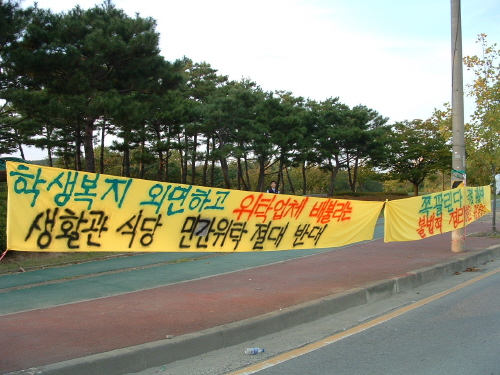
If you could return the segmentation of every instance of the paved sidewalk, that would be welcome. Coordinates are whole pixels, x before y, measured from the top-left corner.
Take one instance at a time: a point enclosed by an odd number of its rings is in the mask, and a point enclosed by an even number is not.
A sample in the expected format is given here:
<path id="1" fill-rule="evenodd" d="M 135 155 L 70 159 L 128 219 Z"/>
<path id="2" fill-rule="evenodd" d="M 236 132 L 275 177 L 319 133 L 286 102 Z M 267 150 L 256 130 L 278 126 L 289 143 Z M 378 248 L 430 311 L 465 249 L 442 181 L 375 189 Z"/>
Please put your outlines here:
<path id="1" fill-rule="evenodd" d="M 256 259 L 262 254 L 188 254 L 194 261 L 179 263 L 171 262 L 166 254 L 163 268 L 153 267 L 156 262 L 146 262 L 141 257 L 142 266 L 134 265 L 133 256 L 126 259 L 126 266 L 95 278 L 92 273 L 79 279 L 74 267 L 63 270 L 73 275 L 66 280 L 55 282 L 58 278 L 47 273 L 34 280 L 31 273 L 21 274 L 26 280 L 3 286 L 0 276 L 0 374 L 33 368 L 19 373 L 30 374 L 115 375 L 134 372 L 243 342 L 361 304 L 368 303 L 454 273 L 473 265 L 477 266 L 500 255 L 500 239 L 467 236 L 465 253 L 451 252 L 451 233 L 416 241 L 385 244 L 381 239 L 341 248 L 317 251 L 308 256 L 297 257 L 297 252 L 283 260 L 276 254 L 267 253 L 266 264 Z M 491 230 L 491 215 L 467 226 L 467 234 Z M 235 261 L 248 262 L 247 268 L 234 271 L 228 266 Z M 165 282 L 160 275 L 176 275 L 181 271 L 185 273 L 183 277 Z M 69 289 L 75 299 L 61 298 Z M 217 272 L 206 270 L 216 266 Z M 52 268 L 51 273 L 64 271 Z M 144 274 L 149 277 L 145 285 Z"/>

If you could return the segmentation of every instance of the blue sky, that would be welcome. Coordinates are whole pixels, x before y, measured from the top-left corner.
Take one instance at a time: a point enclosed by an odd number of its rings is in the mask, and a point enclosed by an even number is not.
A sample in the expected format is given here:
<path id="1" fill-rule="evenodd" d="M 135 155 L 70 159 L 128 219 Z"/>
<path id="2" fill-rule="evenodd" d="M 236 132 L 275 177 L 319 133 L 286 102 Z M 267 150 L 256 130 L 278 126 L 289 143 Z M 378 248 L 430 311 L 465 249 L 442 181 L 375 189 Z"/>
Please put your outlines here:
<path id="1" fill-rule="evenodd" d="M 230 79 L 250 78 L 267 91 L 282 90 L 291 91 L 294 95 L 319 100 L 338 96 L 341 101 L 351 106 L 362 104 L 395 121 L 429 118 L 435 108 L 443 108 L 443 103 L 451 101 L 451 11 L 450 0 L 420 0 L 416 1 L 388 0 L 194 0 L 187 1 L 168 0 L 114 0 L 114 5 L 132 16 L 136 13 L 156 19 L 162 53 L 168 61 L 186 56 L 197 62 L 208 62 L 223 75 L 229 75 Z M 461 0 L 463 56 L 479 54 L 481 50 L 476 42 L 478 34 L 486 33 L 490 44 L 500 43 L 500 2 L 496 0 Z M 38 0 L 38 6 L 58 12 L 69 10 L 78 4 L 85 9 L 102 2 L 93 0 Z M 466 98 L 466 122 L 473 109 L 473 102 Z M 473 76 L 464 69 L 464 85 L 471 82 Z M 32 5 L 31 1 L 24 0 L 24 5 Z"/>

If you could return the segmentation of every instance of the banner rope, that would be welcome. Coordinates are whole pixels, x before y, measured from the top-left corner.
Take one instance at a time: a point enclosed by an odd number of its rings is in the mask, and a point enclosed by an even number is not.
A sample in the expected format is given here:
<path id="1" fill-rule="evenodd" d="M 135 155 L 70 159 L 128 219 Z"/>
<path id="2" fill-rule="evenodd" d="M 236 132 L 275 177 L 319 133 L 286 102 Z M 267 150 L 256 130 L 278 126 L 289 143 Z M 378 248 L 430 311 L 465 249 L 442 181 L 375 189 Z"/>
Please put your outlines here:
<path id="1" fill-rule="evenodd" d="M 8 251 L 8 249 L 6 249 L 0 257 L 0 262 L 2 260 Z"/>
<path id="2" fill-rule="evenodd" d="M 452 242 L 461 242 L 465 243 L 466 235 L 466 227 L 467 229 L 466 225 L 463 229 L 464 229 L 463 233 L 464 233 L 459 239 L 455 240 L 452 239 Z"/>

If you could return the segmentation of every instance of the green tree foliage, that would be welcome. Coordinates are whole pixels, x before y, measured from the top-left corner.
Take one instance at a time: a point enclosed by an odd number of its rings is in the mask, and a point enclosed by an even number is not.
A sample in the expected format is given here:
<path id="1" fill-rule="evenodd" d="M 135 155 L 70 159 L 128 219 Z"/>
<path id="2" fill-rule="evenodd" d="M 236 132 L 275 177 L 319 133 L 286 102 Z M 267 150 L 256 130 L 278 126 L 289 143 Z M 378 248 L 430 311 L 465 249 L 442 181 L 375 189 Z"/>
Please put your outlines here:
<path id="1" fill-rule="evenodd" d="M 35 95 L 41 92 L 46 92 L 56 114 L 66 122 L 71 124 L 76 142 L 76 159 L 79 160 L 80 138 L 85 151 L 85 169 L 95 173 L 94 145 L 93 145 L 96 122 L 104 117 L 123 117 L 129 109 L 131 100 L 126 97 L 145 95 L 167 89 L 170 84 L 169 75 L 171 64 L 165 61 L 159 53 L 158 44 L 159 37 L 155 30 L 155 21 L 150 18 L 130 17 L 112 5 L 108 4 L 85 10 L 77 7 L 67 13 L 54 14 L 47 10 L 38 9 L 21 39 L 11 45 L 7 53 L 8 69 L 11 76 L 23 77 L 21 81 L 7 97 L 19 110 L 27 113 Z M 54 118 L 54 115 L 39 107 L 40 113 Z"/>
<path id="2" fill-rule="evenodd" d="M 446 144 L 452 148 L 453 141 L 452 136 L 452 110 L 449 103 L 444 103 L 444 109 L 435 109 L 431 117 L 426 122 L 426 126 L 433 131 L 433 132 L 442 136 Z M 451 175 L 449 165 L 443 162 L 439 173 L 433 176 L 429 176 L 430 184 L 431 185 L 438 180 L 438 174 L 441 188 L 441 190 L 445 190 L 451 186 Z M 429 191 L 435 191 L 432 187 Z M 437 186 L 439 185 L 433 184 Z"/>
<path id="3" fill-rule="evenodd" d="M 278 161 L 278 178 L 276 179 L 279 187 L 281 184 L 281 191 L 285 193 L 286 191 L 284 182 L 285 178 L 284 171 L 288 180 L 288 185 L 292 194 L 295 194 L 295 188 L 289 173 L 289 167 L 294 165 L 294 161 L 299 145 L 306 134 L 305 115 L 306 111 L 304 98 L 300 97 L 294 97 L 291 92 L 280 91 L 276 93 L 277 97 L 272 96 L 268 99 L 275 102 L 275 112 L 270 122 L 271 132 L 272 137 L 271 142 L 276 145 L 276 157 Z"/>
<path id="4" fill-rule="evenodd" d="M 191 159 L 191 183 L 194 184 L 196 179 L 196 165 L 198 161 L 203 161 L 202 182 L 203 186 L 207 184 L 207 175 L 209 162 L 215 160 L 209 157 L 210 153 L 210 146 L 214 139 L 210 128 L 204 120 L 205 108 L 210 98 L 216 97 L 221 88 L 228 83 L 228 77 L 218 75 L 217 70 L 211 67 L 211 65 L 205 62 L 199 63 L 193 63 L 192 60 L 186 59 L 185 66 L 185 73 L 186 84 L 179 90 L 184 101 L 183 105 L 184 129 L 184 139 L 179 138 L 179 144 L 184 146 L 179 148 L 183 160 L 182 167 L 182 174 L 184 183 L 187 183 L 188 169 L 188 159 Z M 198 147 L 204 142 L 206 151 L 204 156 L 198 152 Z M 214 166 L 212 162 L 212 171 Z"/>
<path id="5" fill-rule="evenodd" d="M 388 151 L 388 158 L 385 163 L 380 164 L 388 173 L 388 178 L 400 181 L 408 181 L 413 184 L 415 197 L 419 191 L 419 185 L 430 175 L 437 171 L 451 168 L 451 147 L 447 144 L 445 139 L 430 121 L 415 120 L 411 122 L 406 121 L 397 123 L 393 126 L 392 132 L 387 135 L 386 144 Z"/>
<path id="6" fill-rule="evenodd" d="M 374 110 L 362 105 L 350 107 L 334 97 L 321 101 L 306 100 L 286 91 L 267 92 L 249 78 L 231 82 L 206 62 L 196 63 L 186 57 L 172 62 L 165 61 L 159 52 L 155 21 L 150 18 L 130 17 L 107 1 L 87 10 L 77 7 L 66 13 L 57 14 L 37 7 L 22 11 L 18 3 L 0 0 L 0 17 L 7 22 L 0 24 L 1 99 L 4 106 L 0 115 L 0 152 L 11 153 L 27 144 L 45 150 L 51 166 L 57 156 L 57 165 L 78 170 L 98 171 L 133 177 L 238 189 L 263 191 L 271 179 L 279 181 L 281 192 L 294 193 L 334 194 L 338 189 L 355 191 L 380 187 L 372 174 L 377 167 L 386 166 L 389 151 L 394 155 L 414 152 L 412 146 L 405 150 L 393 140 L 403 134 L 415 132 L 416 122 L 399 123 L 393 136 L 385 118 Z M 441 137 L 444 133 L 429 127 L 444 123 L 445 112 L 435 114 L 436 119 L 417 126 L 419 132 L 425 132 L 425 137 L 415 137 L 413 146 L 421 146 L 415 160 L 434 158 L 437 148 L 426 147 L 433 137 Z M 432 168 L 426 166 L 424 177 L 430 175 Z"/>
<path id="7" fill-rule="evenodd" d="M 339 98 L 331 98 L 319 103 L 310 103 L 312 111 L 315 115 L 315 119 L 317 122 L 314 136 L 315 138 L 315 147 L 321 161 L 321 167 L 330 173 L 330 182 L 328 192 L 329 196 L 333 194 L 335 181 L 339 171 L 347 165 L 345 157 L 342 153 L 344 138 L 342 129 L 347 122 L 347 118 L 349 107 L 339 101 Z"/>
<path id="8" fill-rule="evenodd" d="M 314 128 L 315 147 L 321 167 L 330 173 L 330 182 L 328 194 L 332 195 L 334 191 L 335 181 L 339 172 L 344 169 L 348 171 L 350 188 L 354 193 L 357 188 L 357 181 L 359 168 L 366 165 L 376 166 L 386 158 L 383 138 L 388 129 L 385 125 L 388 119 L 381 116 L 375 111 L 361 105 L 352 108 L 340 102 L 338 98 L 331 98 L 319 103 L 313 102 L 309 103 L 315 123 Z"/>
<path id="9" fill-rule="evenodd" d="M 30 8 L 23 10 L 20 6 L 20 1 L 0 0 L 0 93 L 5 92 L 13 83 L 8 73 L 6 58 L 9 49 L 22 37 L 29 22 L 32 9 Z M 24 159 L 23 145 L 30 138 L 21 131 L 25 126 L 25 120 L 18 113 L 16 109 L 10 102 L 0 100 L 0 152 L 8 154 L 19 151 Z"/>
<path id="10" fill-rule="evenodd" d="M 318 104 L 314 101 L 307 99 L 304 110 L 301 114 L 304 133 L 297 141 L 296 152 L 293 156 L 292 161 L 292 165 L 299 165 L 301 172 L 300 179 L 294 179 L 302 181 L 302 194 L 304 195 L 309 191 L 311 191 L 308 176 L 312 170 L 322 162 L 321 156 L 318 152 L 318 143 L 317 138 L 319 130 L 319 125 L 318 121 L 319 117 L 318 110 Z"/>
<path id="11" fill-rule="evenodd" d="M 345 130 L 345 134 L 346 141 L 344 145 L 344 152 L 346 156 L 346 161 L 350 188 L 352 192 L 356 192 L 360 168 L 368 166 L 377 166 L 386 159 L 386 150 L 383 138 L 389 130 L 385 125 L 389 119 L 380 115 L 377 111 L 367 108 L 366 106 L 358 105 L 350 110 L 348 117 L 347 126 Z"/>
<path id="12" fill-rule="evenodd" d="M 482 56 L 468 56 L 463 59 L 467 67 L 475 73 L 475 81 L 469 86 L 469 94 L 475 99 L 476 109 L 472 118 L 472 122 L 468 128 L 466 138 L 468 165 L 473 173 L 467 173 L 467 177 L 470 182 L 485 183 L 495 183 L 494 176 L 500 172 L 500 128 L 500 51 L 495 44 L 489 46 L 485 34 L 480 34 L 478 40 L 482 48 Z"/>
<path id="13" fill-rule="evenodd" d="M 265 163 L 272 149 L 273 145 L 269 141 L 269 132 L 266 114 L 262 108 L 264 102 L 265 94 L 254 82 L 245 79 L 238 82 L 232 81 L 223 86 L 207 99 L 207 103 L 204 107 L 204 117 L 207 134 L 214 141 L 211 153 L 213 159 L 219 162 L 224 178 L 226 188 L 230 188 L 231 184 L 229 176 L 228 157 L 246 157 L 249 152 L 259 161 L 261 174 L 265 167 Z"/>

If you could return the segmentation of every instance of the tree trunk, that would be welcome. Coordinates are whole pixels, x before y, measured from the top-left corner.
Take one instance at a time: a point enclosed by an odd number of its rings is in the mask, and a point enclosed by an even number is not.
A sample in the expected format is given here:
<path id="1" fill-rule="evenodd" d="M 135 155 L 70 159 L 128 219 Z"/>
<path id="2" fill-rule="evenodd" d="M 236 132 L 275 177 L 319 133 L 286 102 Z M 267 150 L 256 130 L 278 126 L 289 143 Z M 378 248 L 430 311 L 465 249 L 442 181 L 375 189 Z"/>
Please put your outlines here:
<path id="1" fill-rule="evenodd" d="M 291 194 L 295 195 L 295 191 L 294 187 L 293 182 L 289 173 L 289 170 L 287 166 L 285 164 L 285 170 L 290 187 L 291 193 Z"/>
<path id="2" fill-rule="evenodd" d="M 127 147 L 125 147 L 123 152 L 122 167 L 122 176 L 126 177 L 130 177 L 130 149 Z"/>
<path id="3" fill-rule="evenodd" d="M 210 186 L 213 187 L 214 187 L 215 177 L 215 160 L 212 160 L 211 162 L 210 179 Z"/>
<path id="4" fill-rule="evenodd" d="M 301 168 L 302 172 L 302 182 L 303 180 L 302 187 L 302 191 L 303 195 L 306 195 L 307 193 L 307 175 L 306 173 L 307 165 L 305 160 L 302 164 Z"/>
<path id="5" fill-rule="evenodd" d="M 263 156 L 259 157 L 259 171 L 257 187 L 256 191 L 263 192 L 265 189 L 265 162 Z"/>
<path id="6" fill-rule="evenodd" d="M 350 166 L 347 167 L 348 177 L 348 181 L 349 187 L 352 192 L 356 191 L 355 190 L 353 186 L 353 181 L 352 174 Z"/>
<path id="7" fill-rule="evenodd" d="M 248 179 L 248 174 L 246 156 L 244 153 L 243 158 L 243 163 L 240 156 L 237 160 L 238 168 L 238 189 L 241 190 L 247 191 L 249 190 L 249 186 L 246 181 L 245 178 L 245 174 L 246 173 Z M 244 167 L 242 166 L 245 166 L 245 173 L 244 174 Z"/>
<path id="8" fill-rule="evenodd" d="M 69 154 L 66 150 L 63 156 L 63 160 L 64 166 L 65 169 L 69 169 L 70 161 Z"/>
<path id="9" fill-rule="evenodd" d="M 94 119 L 86 119 L 85 123 L 84 136 L 85 163 L 86 171 L 88 172 L 95 173 L 96 169 L 95 168 L 95 161 L 93 145 Z"/>
<path id="10" fill-rule="evenodd" d="M 209 161 L 210 149 L 210 138 L 207 138 L 206 145 L 206 151 L 204 164 L 203 169 L 202 184 L 203 186 L 207 186 L 207 178 Z"/>
<path id="11" fill-rule="evenodd" d="M 53 162 L 52 153 L 50 148 L 47 148 L 48 159 L 49 163 L 49 167 L 53 167 Z"/>
<path id="12" fill-rule="evenodd" d="M 156 138 L 157 151 L 158 155 L 158 161 L 159 163 L 157 172 L 156 177 L 157 181 L 163 181 L 164 173 L 164 159 L 163 146 L 161 140 L 161 134 L 158 122 L 156 120 L 153 125 Z"/>
<path id="13" fill-rule="evenodd" d="M 179 159 L 181 176 L 180 177 L 180 183 L 182 184 L 186 184 L 187 180 L 187 171 L 186 171 L 184 162 L 185 156 L 183 150 L 179 149 Z"/>
<path id="14" fill-rule="evenodd" d="M 197 134 L 195 134 L 193 138 L 193 149 L 192 156 L 191 175 L 191 185 L 195 185 L 196 179 L 196 162 L 197 156 Z"/>
<path id="15" fill-rule="evenodd" d="M 162 150 L 160 148 L 158 151 L 158 158 L 159 164 L 157 172 L 157 180 L 161 182 L 162 180 L 163 182 L 164 170 L 164 155 Z"/>
<path id="16" fill-rule="evenodd" d="M 185 135 L 184 140 L 184 156 L 182 159 L 183 163 L 183 168 L 182 168 L 184 172 L 183 176 L 182 181 L 183 184 L 187 184 L 188 172 L 188 156 L 189 152 L 188 139 L 187 135 Z"/>
<path id="17" fill-rule="evenodd" d="M 278 171 L 277 184 L 277 188 L 281 193 L 285 193 L 285 186 L 284 182 L 283 173 L 284 164 L 281 158 L 280 158 L 279 162 Z"/>
<path id="18" fill-rule="evenodd" d="M 144 161 L 145 151 L 145 142 L 143 139 L 141 142 L 140 152 L 141 154 L 139 172 L 139 177 L 140 179 L 144 179 L 145 175 L 145 165 Z"/>
<path id="19" fill-rule="evenodd" d="M 224 158 L 222 158 L 221 160 L 220 158 L 221 168 L 223 175 L 225 186 L 226 189 L 230 189 L 231 187 L 229 176 L 229 170 L 227 162 L 228 161 Z"/>
<path id="20" fill-rule="evenodd" d="M 20 145 L 19 143 L 18 148 L 18 149 L 20 153 L 21 159 L 26 160 L 25 157 L 24 151 L 21 143 Z"/>
<path id="21" fill-rule="evenodd" d="M 52 131 L 47 128 L 46 127 L 47 133 L 47 156 L 49 164 L 49 167 L 53 167 L 52 149 L 51 145 Z"/>
<path id="22" fill-rule="evenodd" d="M 77 126 L 76 132 L 75 147 L 75 170 L 80 171 L 82 170 L 81 149 L 81 146 L 82 142 L 81 135 L 80 126 Z"/>
<path id="23" fill-rule="evenodd" d="M 242 167 L 241 158 L 239 157 L 237 157 L 237 189 L 240 190 L 241 190 L 241 183 L 243 178 L 242 173 Z"/>
<path id="24" fill-rule="evenodd" d="M 245 185 L 245 189 L 246 191 L 250 191 L 251 189 L 250 177 L 249 172 L 248 162 L 247 155 L 248 154 L 244 153 L 245 175 L 245 180 L 246 178 Z"/>
<path id="25" fill-rule="evenodd" d="M 334 167 L 331 171 L 330 183 L 329 186 L 328 195 L 331 196 L 333 195 L 334 191 L 334 185 L 339 169 L 339 167 Z"/>
<path id="26" fill-rule="evenodd" d="M 356 192 L 357 188 L 356 186 L 357 182 L 358 167 L 359 163 L 359 160 L 356 156 L 355 161 L 355 163 L 354 168 L 350 168 L 350 166 L 348 166 L 348 170 L 349 184 L 352 192 Z"/>
<path id="27" fill-rule="evenodd" d="M 184 161 L 185 158 L 184 155 L 183 151 L 180 145 L 178 150 L 179 152 L 179 158 L 181 173 L 181 183 L 186 183 L 186 171 L 184 167 L 185 166 Z"/>
<path id="28" fill-rule="evenodd" d="M 170 160 L 171 152 L 170 150 L 167 150 L 165 154 L 166 154 L 165 159 L 165 173 L 163 181 L 168 182 L 169 180 L 169 164 Z"/>
<path id="29" fill-rule="evenodd" d="M 100 173 L 103 174 L 106 172 L 104 170 L 105 166 L 104 161 L 105 141 L 106 121 L 104 121 L 102 125 L 101 140 L 100 160 L 100 164 L 99 169 L 100 169 Z"/>
<path id="30" fill-rule="evenodd" d="M 214 187 L 215 181 L 215 161 L 216 160 L 212 159 L 211 163 L 210 180 L 211 178 L 210 185 L 212 187 Z M 212 140 L 212 149 L 215 150 L 216 146 L 216 141 L 215 136 Z"/>

